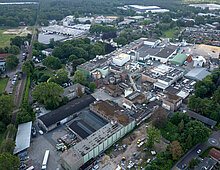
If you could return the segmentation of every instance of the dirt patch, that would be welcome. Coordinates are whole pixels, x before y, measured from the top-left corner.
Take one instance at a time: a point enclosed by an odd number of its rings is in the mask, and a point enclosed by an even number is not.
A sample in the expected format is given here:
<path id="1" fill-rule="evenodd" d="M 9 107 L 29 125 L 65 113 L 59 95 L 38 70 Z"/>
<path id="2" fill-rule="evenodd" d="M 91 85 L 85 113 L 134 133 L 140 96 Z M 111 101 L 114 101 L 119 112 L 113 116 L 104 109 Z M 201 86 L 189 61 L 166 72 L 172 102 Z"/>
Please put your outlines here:
<path id="1" fill-rule="evenodd" d="M 3 34 L 10 34 L 22 36 L 26 36 L 27 34 L 31 34 L 31 31 L 28 30 L 28 27 L 24 27 L 26 28 L 14 29 L 9 29 L 3 32 Z"/>

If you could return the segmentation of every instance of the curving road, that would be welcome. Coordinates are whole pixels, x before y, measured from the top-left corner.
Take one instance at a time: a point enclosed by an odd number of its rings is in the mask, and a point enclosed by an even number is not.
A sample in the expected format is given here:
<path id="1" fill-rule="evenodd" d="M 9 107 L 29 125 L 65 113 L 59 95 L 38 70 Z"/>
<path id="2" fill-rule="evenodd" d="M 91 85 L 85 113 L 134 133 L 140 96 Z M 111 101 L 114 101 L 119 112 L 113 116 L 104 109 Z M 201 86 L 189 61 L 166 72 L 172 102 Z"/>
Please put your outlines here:
<path id="1" fill-rule="evenodd" d="M 209 146 L 215 146 L 220 147 L 220 130 L 218 131 L 213 131 L 213 132 L 210 136 L 206 143 L 202 143 L 197 145 L 194 147 L 180 159 L 177 163 L 172 169 L 178 168 L 181 169 L 182 165 L 185 164 L 188 166 L 189 162 L 193 159 L 191 158 L 198 158 L 197 150 L 201 149 L 202 151 L 206 149 Z"/>

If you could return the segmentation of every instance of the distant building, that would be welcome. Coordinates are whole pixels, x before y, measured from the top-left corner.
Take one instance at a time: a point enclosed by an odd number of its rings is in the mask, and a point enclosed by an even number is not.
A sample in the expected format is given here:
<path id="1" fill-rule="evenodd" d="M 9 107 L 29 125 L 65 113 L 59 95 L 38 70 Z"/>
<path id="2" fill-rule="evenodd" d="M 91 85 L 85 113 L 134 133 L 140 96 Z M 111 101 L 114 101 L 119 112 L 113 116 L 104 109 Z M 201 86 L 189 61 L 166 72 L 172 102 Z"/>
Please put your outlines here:
<path id="1" fill-rule="evenodd" d="M 47 56 L 52 55 L 53 49 L 49 48 L 48 49 L 42 50 L 42 53 Z"/>
<path id="2" fill-rule="evenodd" d="M 169 12 L 169 10 L 167 9 L 161 9 L 160 7 L 156 6 L 148 6 L 134 5 L 125 5 L 125 8 L 131 9 L 137 12 L 141 13 L 145 13 L 149 12 L 154 13 L 160 13 Z"/>

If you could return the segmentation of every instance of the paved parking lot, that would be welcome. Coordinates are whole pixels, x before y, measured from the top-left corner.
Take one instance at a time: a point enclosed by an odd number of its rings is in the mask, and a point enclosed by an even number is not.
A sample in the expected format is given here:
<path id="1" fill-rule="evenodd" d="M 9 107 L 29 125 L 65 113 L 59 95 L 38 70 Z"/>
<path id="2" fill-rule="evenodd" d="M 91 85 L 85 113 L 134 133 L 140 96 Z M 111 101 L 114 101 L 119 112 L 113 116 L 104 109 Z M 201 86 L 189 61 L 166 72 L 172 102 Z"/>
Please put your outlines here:
<path id="1" fill-rule="evenodd" d="M 31 145 L 29 149 L 28 150 L 28 154 L 31 160 L 32 165 L 34 166 L 36 170 L 40 170 L 41 168 L 42 163 L 45 151 L 48 149 L 50 150 L 50 155 L 47 169 L 51 170 L 55 170 L 58 168 L 60 169 L 58 170 L 63 170 L 62 166 L 61 168 L 61 163 L 60 156 L 62 152 L 60 151 L 56 151 L 56 144 L 57 138 L 64 136 L 66 133 L 65 126 L 62 126 L 58 128 L 53 130 L 53 131 L 43 134 L 44 135 L 37 134 L 37 137 L 33 138 L 32 139 Z"/>

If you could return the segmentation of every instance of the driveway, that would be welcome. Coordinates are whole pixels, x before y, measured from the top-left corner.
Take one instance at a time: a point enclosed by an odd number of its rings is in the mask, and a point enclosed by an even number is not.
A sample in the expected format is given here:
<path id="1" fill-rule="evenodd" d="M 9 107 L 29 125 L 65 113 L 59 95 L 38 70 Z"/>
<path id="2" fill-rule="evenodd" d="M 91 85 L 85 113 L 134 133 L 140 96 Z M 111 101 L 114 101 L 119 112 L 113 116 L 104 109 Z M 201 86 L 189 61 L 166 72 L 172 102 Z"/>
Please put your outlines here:
<path id="1" fill-rule="evenodd" d="M 177 167 L 181 169 L 181 167 L 184 163 L 185 164 L 188 166 L 189 162 L 193 159 L 191 158 L 198 158 L 197 150 L 200 149 L 203 151 L 204 150 L 209 146 L 215 146 L 220 147 L 220 130 L 218 131 L 213 131 L 213 132 L 210 136 L 207 142 L 205 143 L 199 144 L 190 150 L 186 155 L 182 157 L 182 159 L 178 161 L 176 165 L 173 167 Z"/>
<path id="2" fill-rule="evenodd" d="M 38 132 L 37 135 L 37 137 L 33 138 L 32 139 L 30 148 L 28 150 L 28 154 L 30 158 L 31 162 L 31 163 L 35 168 L 37 170 L 41 170 L 42 163 L 44 155 L 46 150 L 50 150 L 50 154 L 48 162 L 47 167 L 48 170 L 55 170 L 58 168 L 60 169 L 58 170 L 63 170 L 62 166 L 61 168 L 61 163 L 60 156 L 62 152 L 56 150 L 56 146 L 57 140 L 58 138 L 63 136 L 67 133 L 65 129 L 65 126 L 61 126 L 61 127 L 55 129 L 47 133 L 45 133 L 42 135 L 41 136 Z"/>
<path id="3" fill-rule="evenodd" d="M 5 91 L 8 93 L 14 89 L 12 88 L 11 87 L 12 80 L 14 76 L 17 72 L 23 71 L 22 70 L 22 64 L 23 66 L 22 58 L 23 58 L 22 56 L 23 52 L 20 53 L 22 54 L 17 55 L 18 59 L 19 59 L 19 63 L 17 67 L 13 70 L 6 71 L 4 74 L 5 75 L 3 76 L 8 75 L 9 79 L 9 80 L 6 87 Z"/>

